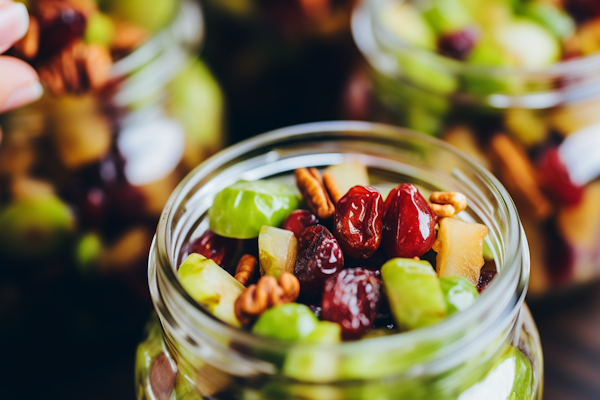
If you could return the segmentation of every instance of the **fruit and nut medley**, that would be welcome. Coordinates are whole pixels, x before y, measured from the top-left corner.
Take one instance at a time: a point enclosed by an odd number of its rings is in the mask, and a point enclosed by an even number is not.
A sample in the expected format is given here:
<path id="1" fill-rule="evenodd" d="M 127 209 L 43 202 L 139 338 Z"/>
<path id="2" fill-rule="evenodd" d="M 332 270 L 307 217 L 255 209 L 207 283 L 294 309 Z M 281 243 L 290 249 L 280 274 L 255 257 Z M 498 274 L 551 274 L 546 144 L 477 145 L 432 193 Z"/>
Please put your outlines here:
<path id="1" fill-rule="evenodd" d="M 233 326 L 250 330 L 255 334 L 287 341 L 331 343 L 411 330 L 434 324 L 457 312 L 468 309 L 492 280 L 496 272 L 487 247 L 485 251 L 488 262 L 484 271 L 484 243 L 488 230 L 485 225 L 465 221 L 456 216 L 468 206 L 464 194 L 452 192 L 432 192 L 428 202 L 414 184 L 403 183 L 395 187 L 384 197 L 378 189 L 370 185 L 366 167 L 354 161 L 324 168 L 323 175 L 317 168 L 301 168 L 294 171 L 297 188 L 272 180 L 240 181 L 218 192 L 208 213 L 209 229 L 183 249 L 184 260 L 178 268 L 179 281 L 191 297 L 216 317 Z"/>
<path id="2" fill-rule="evenodd" d="M 28 33 L 8 52 L 31 63 L 39 73 L 45 88 L 55 94 L 70 93 L 83 93 L 88 91 L 101 89 L 108 81 L 113 60 L 117 60 L 128 54 L 151 36 L 155 32 L 165 26 L 175 16 L 180 0 L 154 0 L 148 3 L 140 0 L 110 0 L 106 1 L 86 0 L 31 0 L 25 1 L 30 13 L 30 21 Z"/>
<path id="3" fill-rule="evenodd" d="M 540 68 L 565 60 L 592 55 L 600 50 L 600 22 L 600 6 L 593 1 L 581 0 L 548 1 L 542 0 L 493 0 L 489 1 L 467 0 L 428 0 L 430 1 L 396 2 L 386 10 L 384 21 L 394 33 L 409 43 L 424 49 L 437 52 L 445 56 L 477 65 Z"/>

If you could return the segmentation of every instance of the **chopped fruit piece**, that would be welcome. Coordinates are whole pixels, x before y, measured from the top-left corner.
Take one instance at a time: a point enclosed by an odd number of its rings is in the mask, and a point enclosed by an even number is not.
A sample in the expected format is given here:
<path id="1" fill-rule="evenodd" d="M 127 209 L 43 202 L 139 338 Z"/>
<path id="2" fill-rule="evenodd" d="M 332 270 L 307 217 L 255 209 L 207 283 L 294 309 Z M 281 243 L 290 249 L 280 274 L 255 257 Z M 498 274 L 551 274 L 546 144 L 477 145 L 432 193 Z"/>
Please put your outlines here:
<path id="1" fill-rule="evenodd" d="M 235 252 L 239 242 L 238 240 L 224 237 L 216 234 L 210 230 L 206 230 L 202 235 L 191 243 L 189 253 L 196 253 L 212 260 L 221 267 L 225 268 L 228 263 Z"/>
<path id="2" fill-rule="evenodd" d="M 107 15 L 99 12 L 92 15 L 89 20 L 85 32 L 85 40 L 89 43 L 94 43 L 107 46 L 110 46 L 113 38 L 115 30 L 113 20 Z"/>
<path id="3" fill-rule="evenodd" d="M 282 228 L 293 232 L 296 238 L 300 238 L 303 232 L 307 227 L 317 225 L 320 221 L 310 211 L 306 210 L 299 209 L 294 211 L 287 217 L 282 226 Z"/>
<path id="4" fill-rule="evenodd" d="M 480 296 L 476 286 L 471 283 L 470 281 L 465 278 L 457 276 L 453 276 L 451 277 L 445 277 L 440 279 L 441 286 L 447 306 L 447 315 L 451 315 L 457 312 L 463 311 L 470 307 L 476 300 Z"/>
<path id="5" fill-rule="evenodd" d="M 465 126 L 455 126 L 444 132 L 443 137 L 444 140 L 461 150 L 474 159 L 487 169 L 490 170 L 492 166 L 487 155 L 483 151 L 473 131 L 469 128 Z"/>
<path id="6" fill-rule="evenodd" d="M 260 271 L 261 275 L 271 275 L 278 279 L 285 272 L 294 273 L 297 251 L 297 240 L 292 231 L 267 226 L 263 226 L 258 237 Z"/>
<path id="7" fill-rule="evenodd" d="M 241 181 L 224 189 L 216 195 L 212 206 L 209 211 L 210 229 L 221 236 L 245 239 L 257 237 L 263 225 L 272 226 L 280 226 L 287 216 L 294 210 L 298 208 L 299 200 L 297 191 L 291 187 L 268 181 Z"/>
<path id="8" fill-rule="evenodd" d="M 465 222 L 454 218 L 442 218 L 439 223 L 440 226 L 437 239 L 432 249 L 437 252 L 436 263 L 436 267 L 440 278 L 451 276 L 461 276 L 466 278 L 476 286 L 479 281 L 480 270 L 484 263 L 483 254 L 483 241 L 487 235 L 488 229 L 485 225 Z"/>
<path id="9" fill-rule="evenodd" d="M 422 14 L 438 33 L 443 34 L 450 32 L 455 32 L 464 28 L 471 22 L 471 16 L 463 3 L 459 0 L 434 0 L 430 2 L 432 6 Z"/>
<path id="10" fill-rule="evenodd" d="M 382 279 L 392 312 L 401 329 L 408 330 L 430 325 L 441 321 L 446 316 L 447 308 L 440 282 L 433 268 L 429 262 L 403 258 L 394 258 L 386 263 L 381 269 Z"/>
<path id="11" fill-rule="evenodd" d="M 537 113 L 533 110 L 521 108 L 512 108 L 506 110 L 504 118 L 505 125 L 509 132 L 525 146 L 529 148 L 539 145 L 547 139 L 548 135 L 548 128 L 547 123 L 539 113 Z"/>
<path id="12" fill-rule="evenodd" d="M 437 222 L 437 218 L 426 201 L 415 186 L 411 184 L 402 184 L 391 191 L 385 202 L 385 214 L 383 224 L 383 244 L 386 254 L 390 257 L 404 257 L 408 258 L 419 257 L 428 251 L 435 240 L 435 226 Z"/>
<path id="13" fill-rule="evenodd" d="M 372 256 L 379 247 L 382 239 L 383 219 L 384 204 L 382 196 L 376 189 L 371 187 L 355 186 L 348 191 L 337 203 L 334 218 L 334 233 L 344 253 L 352 258 L 366 259 Z"/>
<path id="14" fill-rule="evenodd" d="M 53 195 L 14 201 L 0 211 L 0 252 L 9 257 L 22 261 L 39 259 L 54 255 L 63 248 L 73 229 L 75 222 L 71 209 L 57 197 Z"/>
<path id="15" fill-rule="evenodd" d="M 181 284 L 190 296 L 207 310 L 214 315 L 223 321 L 237 327 L 242 326 L 234 313 L 234 304 L 237 298 L 246 288 L 237 281 L 232 276 L 213 261 L 199 254 L 190 254 L 179 267 L 178 274 Z"/>
<path id="16" fill-rule="evenodd" d="M 477 289 L 479 293 L 483 292 L 486 289 L 497 274 L 497 272 L 493 271 L 481 271 L 479 278 L 478 284 L 477 285 Z"/>
<path id="17" fill-rule="evenodd" d="M 345 339 L 358 339 L 371 327 L 377 318 L 377 312 L 381 295 L 380 290 L 381 284 L 374 272 L 361 268 L 345 269 L 326 281 L 322 303 L 322 319 L 335 322 L 341 325 L 343 335 Z"/>
<path id="18" fill-rule="evenodd" d="M 524 18 L 519 18 L 510 23 L 501 25 L 495 28 L 493 32 L 494 38 L 500 45 L 503 51 L 511 56 L 515 66 L 530 68 L 541 68 L 555 63 L 560 60 L 561 52 L 560 42 L 548 31 L 543 27 L 535 22 Z"/>
<path id="19" fill-rule="evenodd" d="M 300 282 L 301 290 L 308 293 L 317 293 L 323 289 L 326 279 L 344 268 L 344 257 L 341 249 L 335 237 L 323 226 L 318 225 L 306 228 L 299 240 L 298 247 L 298 254 L 296 260 L 294 272 Z"/>
<path id="20" fill-rule="evenodd" d="M 178 2 L 170 0 L 128 0 L 126 1 L 118 0 L 109 2 L 109 11 L 111 15 L 115 15 L 120 19 L 134 23 L 152 31 L 156 31 L 166 25 L 173 17 L 177 10 Z"/>
<path id="21" fill-rule="evenodd" d="M 363 165 L 357 162 L 348 162 L 337 165 L 334 165 L 329 167 L 324 170 L 324 174 L 331 174 L 335 180 L 340 190 L 342 195 L 346 194 L 353 186 L 369 186 L 369 179 L 366 166 Z"/>
<path id="22" fill-rule="evenodd" d="M 564 206 L 572 206 L 581 202 L 583 198 L 584 188 L 573 183 L 566 167 L 560 158 L 558 148 L 553 148 L 544 153 L 540 160 L 538 168 L 538 173 L 541 183 L 542 189 L 550 196 Z"/>
<path id="23" fill-rule="evenodd" d="M 572 18 L 564 11 L 555 5 L 548 2 L 528 2 L 523 9 L 523 14 L 538 22 L 560 39 L 565 39 L 570 37 L 574 34 L 576 27 Z"/>
<path id="24" fill-rule="evenodd" d="M 311 310 L 306 305 L 295 303 L 290 303 L 272 308 L 266 311 L 261 315 L 252 329 L 253 333 L 263 336 L 281 340 L 283 341 L 298 342 L 306 341 L 309 336 L 317 329 L 319 322 Z"/>
<path id="25" fill-rule="evenodd" d="M 339 364 L 339 358 L 331 352 L 321 349 L 308 349 L 303 347 L 299 347 L 291 350 L 285 360 L 283 368 L 283 372 L 286 376 L 310 382 L 327 382 L 333 380 L 337 375 Z M 341 340 L 341 330 L 338 324 L 326 321 L 323 321 L 318 323 L 314 331 L 307 336 L 303 341 L 309 343 L 327 345 L 339 343 Z"/>
<path id="26" fill-rule="evenodd" d="M 388 9 L 382 17 L 383 24 L 393 33 L 410 44 L 427 49 L 431 50 L 435 49 L 435 33 L 429 25 L 415 8 L 407 2 L 403 2 Z"/>
<path id="27" fill-rule="evenodd" d="M 438 41 L 438 50 L 440 54 L 459 60 L 466 60 L 471 53 L 478 39 L 478 32 L 474 29 L 468 28 L 463 30 L 447 33 L 441 36 Z"/>

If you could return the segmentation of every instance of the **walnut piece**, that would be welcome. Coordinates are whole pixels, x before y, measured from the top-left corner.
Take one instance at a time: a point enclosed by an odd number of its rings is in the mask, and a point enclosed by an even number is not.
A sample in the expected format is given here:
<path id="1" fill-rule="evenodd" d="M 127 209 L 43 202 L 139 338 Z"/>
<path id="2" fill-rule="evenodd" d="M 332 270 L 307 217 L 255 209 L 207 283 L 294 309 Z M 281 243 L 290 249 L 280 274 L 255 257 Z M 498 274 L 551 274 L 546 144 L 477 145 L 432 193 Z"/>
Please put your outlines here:
<path id="1" fill-rule="evenodd" d="M 321 179 L 319 171 L 315 168 L 301 168 L 294 171 L 297 185 L 305 200 L 311 212 L 321 219 L 327 219 L 333 216 L 335 208 Z"/>
<path id="2" fill-rule="evenodd" d="M 234 307 L 236 316 L 243 325 L 248 325 L 261 315 L 265 311 L 269 308 L 295 301 L 299 295 L 300 287 L 298 279 L 291 273 L 285 272 L 279 277 L 279 283 L 275 277 L 268 275 L 261 277 L 257 284 L 250 285 L 236 300 Z"/>
<path id="3" fill-rule="evenodd" d="M 431 209 L 439 218 L 447 217 L 451 217 L 466 209 L 467 205 L 467 198 L 462 193 L 454 192 L 434 192 L 430 195 Z"/>
<path id="4" fill-rule="evenodd" d="M 334 176 L 329 171 L 325 171 L 323 175 L 323 182 L 326 189 L 334 205 L 338 203 L 338 202 L 344 195 Z"/>

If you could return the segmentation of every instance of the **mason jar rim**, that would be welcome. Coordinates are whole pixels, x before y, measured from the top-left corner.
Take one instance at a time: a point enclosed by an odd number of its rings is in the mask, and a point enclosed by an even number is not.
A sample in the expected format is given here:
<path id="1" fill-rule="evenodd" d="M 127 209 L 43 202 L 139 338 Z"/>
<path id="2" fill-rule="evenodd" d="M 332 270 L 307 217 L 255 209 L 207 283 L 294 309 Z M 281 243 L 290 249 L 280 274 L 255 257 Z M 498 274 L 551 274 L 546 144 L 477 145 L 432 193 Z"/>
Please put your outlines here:
<path id="1" fill-rule="evenodd" d="M 396 43 L 399 47 L 416 53 L 435 57 L 447 64 L 465 71 L 470 71 L 479 75 L 509 75 L 520 74 L 534 77 L 537 75 L 550 75 L 554 76 L 561 75 L 585 75 L 590 71 L 597 71 L 600 64 L 600 51 L 596 54 L 584 57 L 568 60 L 563 60 L 548 66 L 540 68 L 532 68 L 512 66 L 490 66 L 471 64 L 466 61 L 459 60 L 445 56 L 437 52 L 428 50 L 412 44 L 395 35 L 385 28 L 381 28 L 381 32 L 386 36 L 386 39 Z M 356 15 L 356 11 L 366 6 L 374 13 L 375 18 L 379 19 L 379 15 L 376 11 L 381 11 L 379 4 L 394 1 L 399 3 L 409 2 L 409 0 L 364 0 L 363 2 L 359 2 L 355 9 L 353 20 Z M 357 32 L 353 27 L 353 34 L 356 40 Z"/>
<path id="2" fill-rule="evenodd" d="M 495 194 L 505 207 L 508 219 L 508 241 L 505 248 L 506 257 L 502 265 L 501 271 L 471 308 L 466 312 L 456 314 L 434 325 L 392 335 L 336 344 L 327 346 L 327 350 L 336 350 L 343 354 L 363 354 L 371 350 L 384 348 L 389 349 L 405 348 L 436 337 L 441 332 L 457 332 L 470 321 L 483 316 L 503 299 L 514 310 L 523 302 L 529 276 L 529 254 L 516 209 L 508 193 L 495 177 L 476 162 L 458 150 L 439 140 L 413 131 L 383 124 L 355 121 L 329 121 L 297 125 L 275 130 L 238 143 L 216 154 L 195 168 L 177 187 L 171 195 L 160 217 L 157 232 L 150 251 L 149 270 L 150 287 L 155 307 L 162 308 L 155 303 L 162 294 L 156 284 L 156 275 L 167 280 L 168 285 L 175 290 L 170 294 L 178 297 L 179 305 L 191 308 L 198 322 L 217 337 L 227 340 L 232 340 L 252 348 L 263 348 L 289 350 L 299 344 L 262 337 L 229 325 L 216 318 L 201 306 L 184 290 L 175 273 L 177 260 L 168 252 L 169 230 L 174 227 L 174 219 L 179 215 L 179 206 L 183 205 L 197 183 L 217 168 L 255 149 L 273 146 L 295 139 L 308 138 L 324 133 L 345 137 L 367 135 L 397 142 L 399 137 L 428 143 L 451 153 L 468 166 Z M 301 345 L 305 347 L 324 348 L 322 345 Z"/>

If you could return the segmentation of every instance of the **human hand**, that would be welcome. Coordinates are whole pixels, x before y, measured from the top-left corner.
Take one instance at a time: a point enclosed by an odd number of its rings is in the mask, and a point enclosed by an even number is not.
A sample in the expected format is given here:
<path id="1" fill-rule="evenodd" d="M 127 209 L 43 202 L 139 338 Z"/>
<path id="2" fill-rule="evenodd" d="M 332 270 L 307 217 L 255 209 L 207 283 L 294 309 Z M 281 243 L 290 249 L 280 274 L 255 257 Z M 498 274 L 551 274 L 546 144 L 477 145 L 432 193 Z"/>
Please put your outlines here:
<path id="1" fill-rule="evenodd" d="M 39 98 L 43 94 L 43 89 L 39 81 L 39 77 L 33 68 L 25 62 L 14 57 L 0 56 L 0 113 L 16 108 L 33 101 Z M 16 3 L 10 0 L 0 0 L 0 54 L 7 50 L 27 32 L 29 24 L 29 19 L 26 7 L 21 3 Z"/>

